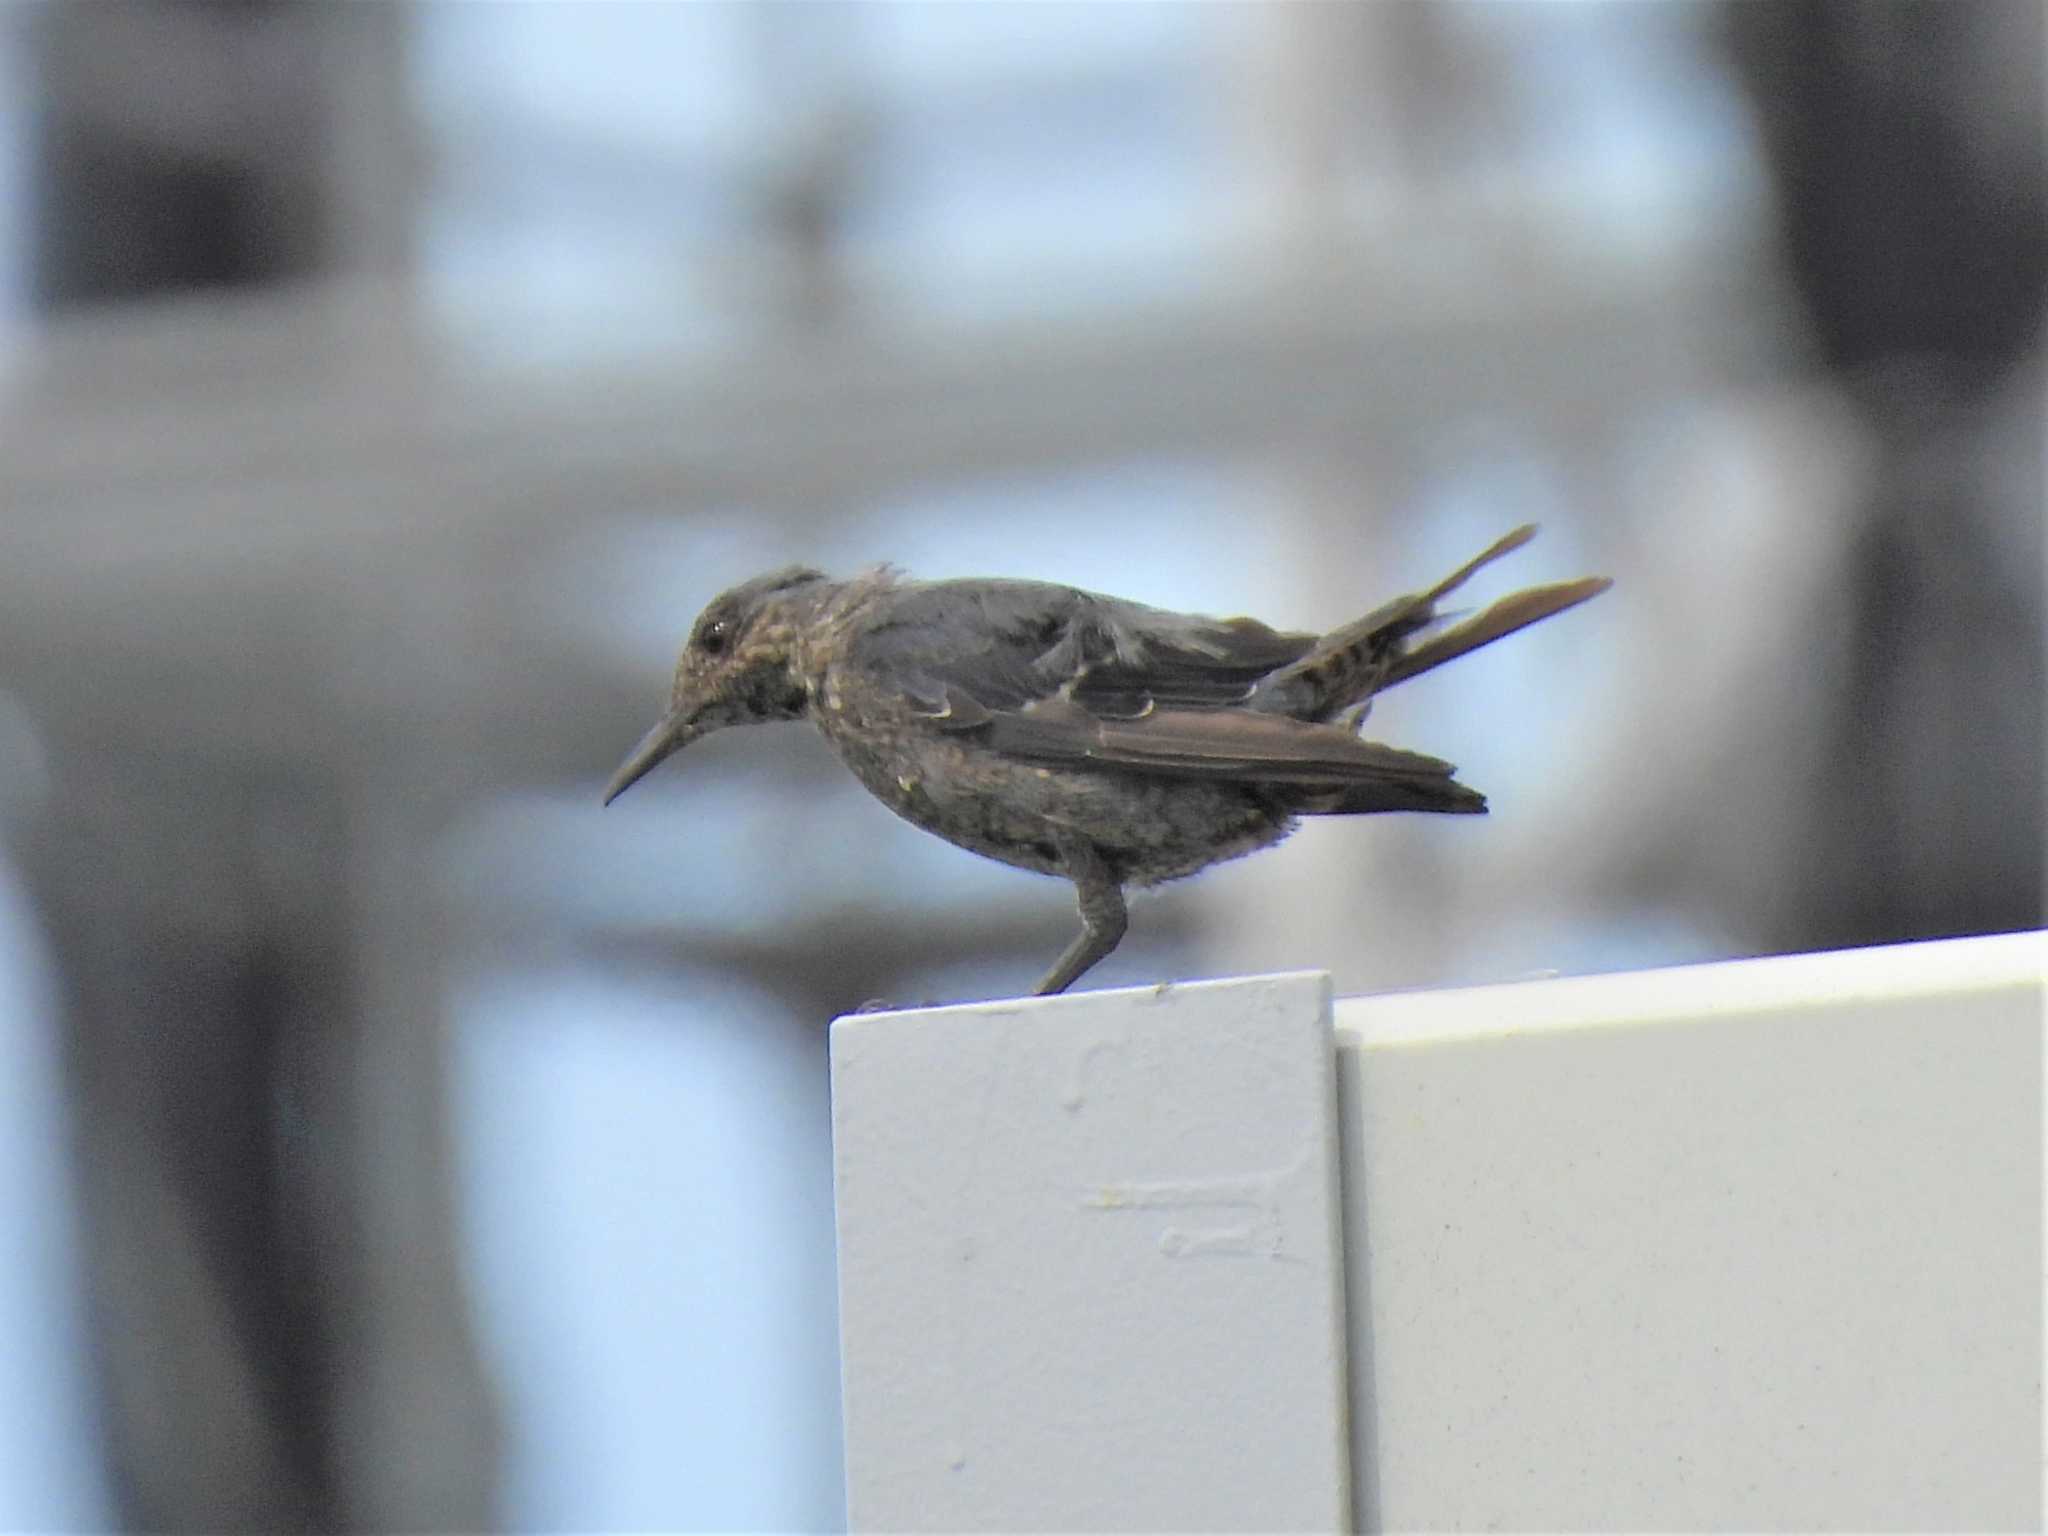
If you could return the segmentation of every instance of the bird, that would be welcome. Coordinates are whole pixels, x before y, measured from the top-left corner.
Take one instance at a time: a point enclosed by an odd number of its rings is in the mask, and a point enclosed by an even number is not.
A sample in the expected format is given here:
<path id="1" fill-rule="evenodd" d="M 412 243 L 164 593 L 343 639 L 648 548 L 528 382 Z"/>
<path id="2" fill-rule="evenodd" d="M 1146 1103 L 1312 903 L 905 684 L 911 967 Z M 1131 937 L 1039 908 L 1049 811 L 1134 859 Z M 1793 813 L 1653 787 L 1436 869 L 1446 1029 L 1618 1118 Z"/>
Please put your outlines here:
<path id="1" fill-rule="evenodd" d="M 966 850 L 1073 883 L 1082 929 L 1035 986 L 1040 996 L 1062 992 L 1115 949 L 1127 930 L 1126 888 L 1156 886 L 1283 840 L 1303 817 L 1387 812 L 1484 813 L 1488 802 L 1440 758 L 1364 739 L 1359 733 L 1377 694 L 1608 590 L 1606 576 L 1525 588 L 1463 617 L 1442 612 L 1441 602 L 1482 568 L 1531 540 L 1534 524 L 1518 527 L 1432 586 L 1394 599 L 1328 634 L 1277 630 L 1258 620 L 1184 614 L 1054 583 L 1003 579 L 914 580 L 886 565 L 841 581 L 799 565 L 749 579 L 714 598 L 695 621 L 678 657 L 666 712 L 630 751 L 602 792 L 605 806 L 675 753 L 715 729 L 809 718 L 855 777 L 893 812 Z"/>

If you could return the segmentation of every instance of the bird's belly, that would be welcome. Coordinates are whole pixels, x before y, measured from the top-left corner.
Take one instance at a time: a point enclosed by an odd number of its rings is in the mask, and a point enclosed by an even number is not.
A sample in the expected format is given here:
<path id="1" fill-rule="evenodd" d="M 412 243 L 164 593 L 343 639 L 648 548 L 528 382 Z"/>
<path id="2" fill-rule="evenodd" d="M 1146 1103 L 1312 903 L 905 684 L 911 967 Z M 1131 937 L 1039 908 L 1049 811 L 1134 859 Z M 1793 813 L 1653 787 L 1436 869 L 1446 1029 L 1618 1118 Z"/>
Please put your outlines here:
<path id="1" fill-rule="evenodd" d="M 1017 763 L 970 742 L 921 731 L 891 739 L 892 733 L 836 729 L 819 722 L 838 754 L 870 792 L 906 820 L 959 846 L 1012 865 L 1050 874 L 1065 874 L 1056 839 L 1064 834 L 1088 839 L 1127 883 L 1150 886 L 1279 841 L 1293 828 L 1292 818 L 1256 791 L 1239 785 Z"/>

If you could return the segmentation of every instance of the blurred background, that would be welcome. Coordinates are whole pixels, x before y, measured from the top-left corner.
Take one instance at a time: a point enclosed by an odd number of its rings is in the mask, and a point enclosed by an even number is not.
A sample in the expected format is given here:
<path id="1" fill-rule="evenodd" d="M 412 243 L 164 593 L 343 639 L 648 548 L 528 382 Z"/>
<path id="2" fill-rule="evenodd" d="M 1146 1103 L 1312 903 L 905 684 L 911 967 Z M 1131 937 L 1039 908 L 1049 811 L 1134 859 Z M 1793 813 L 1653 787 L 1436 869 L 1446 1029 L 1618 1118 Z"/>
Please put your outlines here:
<path id="1" fill-rule="evenodd" d="M 1326 628 L 1428 581 L 1525 519 L 1545 535 L 1474 592 L 1604 571 L 1611 595 L 1384 700 L 1370 734 L 1457 760 L 1494 815 L 1311 822 L 1286 847 L 1136 903 L 1132 934 L 1091 985 L 1320 966 L 1348 993 L 2033 927 L 2043 910 L 2043 19 L 2039 0 L 1532 5 L 318 4 L 54 1 L 0 6 L 0 1222 L 0 1529 L 830 1529 L 841 1522 L 825 1025 L 861 1000 L 984 997 L 1027 988 L 1075 926 L 1068 888 L 977 860 L 893 820 L 798 726 L 714 738 L 602 813 L 597 788 L 662 705 L 673 649 L 708 596 L 779 562 L 1056 579 L 1165 605 Z"/>

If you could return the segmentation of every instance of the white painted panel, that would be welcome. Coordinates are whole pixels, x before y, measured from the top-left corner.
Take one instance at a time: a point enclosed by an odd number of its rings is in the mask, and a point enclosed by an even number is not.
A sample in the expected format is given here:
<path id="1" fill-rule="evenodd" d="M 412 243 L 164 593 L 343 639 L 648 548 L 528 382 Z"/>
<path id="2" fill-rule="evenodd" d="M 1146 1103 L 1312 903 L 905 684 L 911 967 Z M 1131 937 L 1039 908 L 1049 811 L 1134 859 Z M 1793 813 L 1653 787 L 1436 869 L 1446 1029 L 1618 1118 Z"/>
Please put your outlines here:
<path id="1" fill-rule="evenodd" d="M 1337 1006 L 1360 1518 L 1389 1529 L 2038 1529 L 2042 1519 L 2042 1013 L 2048 938 L 2015 936 L 1340 1002 Z"/>
<path id="2" fill-rule="evenodd" d="M 849 1515 L 854 1530 L 1335 1530 L 1350 1518 L 1328 980 L 1301 975 L 853 1017 L 833 1025 L 832 1054 Z"/>

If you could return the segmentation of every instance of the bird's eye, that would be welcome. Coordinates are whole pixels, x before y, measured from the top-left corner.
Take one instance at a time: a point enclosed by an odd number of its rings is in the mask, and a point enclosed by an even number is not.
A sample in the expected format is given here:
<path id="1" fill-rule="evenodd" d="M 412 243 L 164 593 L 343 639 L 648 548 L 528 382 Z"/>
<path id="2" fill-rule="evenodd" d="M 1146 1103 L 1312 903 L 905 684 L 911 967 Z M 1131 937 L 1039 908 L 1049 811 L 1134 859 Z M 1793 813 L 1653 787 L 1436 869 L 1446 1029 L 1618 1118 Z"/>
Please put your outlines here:
<path id="1" fill-rule="evenodd" d="M 730 623 L 723 618 L 712 621 L 704 626 L 699 636 L 699 648 L 708 654 L 715 655 L 723 653 L 727 647 L 730 637 Z"/>

